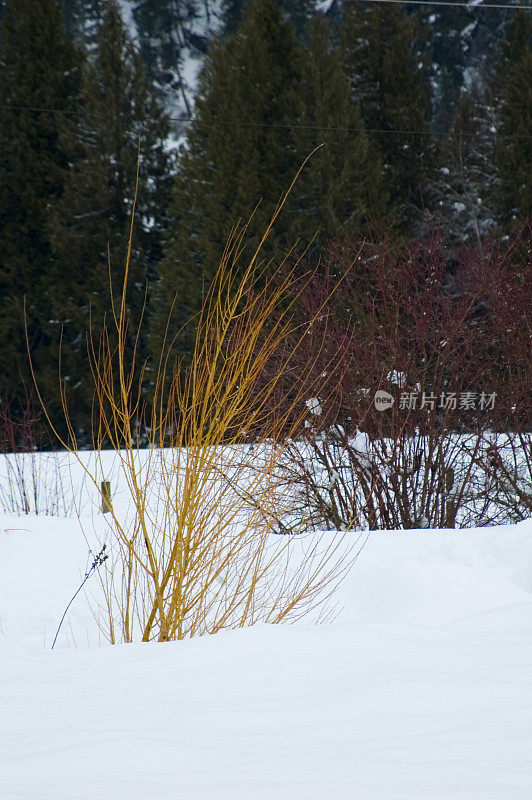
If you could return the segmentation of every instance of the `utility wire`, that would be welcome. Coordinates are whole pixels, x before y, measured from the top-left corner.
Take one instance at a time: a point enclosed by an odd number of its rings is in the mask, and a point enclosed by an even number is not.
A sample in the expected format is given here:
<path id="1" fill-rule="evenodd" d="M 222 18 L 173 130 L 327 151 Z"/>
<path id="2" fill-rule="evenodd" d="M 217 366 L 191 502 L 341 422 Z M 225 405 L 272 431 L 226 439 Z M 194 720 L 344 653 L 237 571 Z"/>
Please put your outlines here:
<path id="1" fill-rule="evenodd" d="M 210 122 L 202 121 L 202 125 L 206 125 L 210 127 L 219 127 L 223 126 L 236 127 L 271 128 L 290 130 L 292 129 L 342 133 L 358 133 L 361 129 L 348 127 L 315 125 L 305 125 L 294 123 L 277 123 L 219 120 L 214 120 Z M 408 135 L 435 136 L 444 136 L 453 135 L 448 132 L 425 130 L 411 130 L 368 128 L 363 127 L 364 132 L 403 136 Z M 7 110 L 34 113 L 44 113 L 61 114 L 67 116 L 76 116 L 79 112 L 72 110 L 30 106 L 0 105 L 0 110 Z M 506 139 L 532 139 L 532 134 L 513 134 L 501 135 L 495 130 L 489 130 L 483 133 Z M 193 122 L 193 117 L 166 117 L 167 120 L 177 122 Z M 478 137 L 477 133 L 460 132 L 460 137 Z M 132 115 L 120 114 L 122 118 L 130 119 Z M 384 0 L 371 0 L 380 2 Z"/>
<path id="2" fill-rule="evenodd" d="M 209 122 L 202 121 L 202 125 L 219 126 L 262 127 L 269 128 L 296 129 L 316 131 L 347 132 L 359 132 L 360 128 L 341 127 L 314 125 L 316 126 L 284 123 L 259 123 L 240 121 L 235 122 L 220 120 Z M 409 130 L 368 128 L 362 127 L 363 131 L 367 133 L 378 133 L 394 135 L 407 135 L 448 136 L 449 132 L 425 130 Z M 510 134 L 508 135 L 502 135 L 501 138 L 532 138 L 532 134 Z M 460 132 L 460 136 L 476 137 L 479 135 L 475 133 Z M 190 118 L 184 119 L 176 118 L 168 118 L 174 121 L 194 121 Z M 493 135 L 497 135 L 497 130 L 492 130 L 485 132 Z"/>
<path id="3" fill-rule="evenodd" d="M 483 8 L 498 9 L 528 10 L 532 10 L 532 5 L 518 5 L 503 3 L 493 3 L 475 2 L 466 3 L 460 2 L 446 2 L 443 0 L 362 0 L 364 2 L 384 3 L 406 5 L 447 6 L 461 7 L 471 11 L 479 10 Z"/>

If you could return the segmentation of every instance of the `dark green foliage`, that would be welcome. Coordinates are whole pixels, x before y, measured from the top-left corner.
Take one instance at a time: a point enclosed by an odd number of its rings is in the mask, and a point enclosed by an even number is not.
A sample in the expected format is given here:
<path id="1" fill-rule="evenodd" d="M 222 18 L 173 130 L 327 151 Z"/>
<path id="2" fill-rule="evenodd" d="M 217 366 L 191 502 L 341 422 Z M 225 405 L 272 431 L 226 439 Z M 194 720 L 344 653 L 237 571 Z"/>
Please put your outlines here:
<path id="1" fill-rule="evenodd" d="M 385 186 L 392 200 L 399 205 L 399 221 L 411 226 L 419 217 L 426 204 L 426 191 L 433 164 L 434 146 L 429 124 L 431 99 L 426 66 L 427 52 L 419 43 L 420 33 L 417 17 L 408 15 L 401 7 L 384 4 L 351 2 L 347 8 L 340 36 L 344 67 L 351 83 L 354 99 L 360 102 L 361 114 L 371 142 L 377 145 L 382 156 Z"/>
<path id="2" fill-rule="evenodd" d="M 160 257 L 161 231 L 165 221 L 166 189 L 168 166 L 162 143 L 168 131 L 165 119 L 154 100 L 141 63 L 124 29 L 116 3 L 110 0 L 103 21 L 93 61 L 87 66 L 83 80 L 81 109 L 74 122 L 65 126 L 63 140 L 69 146 L 73 163 L 66 179 L 64 193 L 55 211 L 53 244 L 61 272 L 55 294 L 57 317 L 63 326 L 63 370 L 79 395 L 73 402 L 77 410 L 90 403 L 90 384 L 86 350 L 86 338 L 90 320 L 95 334 L 111 314 L 109 291 L 109 264 L 112 270 L 115 299 L 119 299 L 131 221 L 139 147 L 140 151 L 140 173 L 128 296 L 132 332 L 141 317 L 147 284 L 155 275 L 156 264 Z"/>
<path id="3" fill-rule="evenodd" d="M 90 51 L 92 51 L 96 43 L 106 5 L 106 0 L 61 0 L 61 4 L 63 13 L 63 19 L 66 31 L 80 45 L 85 47 Z"/>
<path id="4" fill-rule="evenodd" d="M 222 4 L 224 25 L 224 32 L 227 36 L 233 34 L 238 28 L 241 22 L 244 8 L 246 4 L 246 0 L 223 0 Z"/>
<path id="5" fill-rule="evenodd" d="M 160 283 L 157 302 L 159 325 L 153 340 L 158 342 L 173 296 L 177 293 L 177 321 L 182 324 L 195 312 L 219 262 L 231 229 L 240 220 L 246 222 L 254 208 L 261 201 L 251 222 L 247 239 L 250 246 L 256 244 L 282 193 L 287 188 L 303 160 L 298 152 L 293 123 L 300 117 L 302 105 L 300 88 L 302 53 L 289 22 L 284 21 L 277 5 L 269 0 L 255 0 L 248 8 L 241 27 L 233 37 L 213 48 L 203 70 L 196 100 L 195 116 L 189 131 L 187 147 L 182 149 L 178 175 L 175 183 L 165 258 L 160 267 Z M 276 241 L 282 245 L 292 221 L 289 206 L 276 225 Z"/>
<path id="6" fill-rule="evenodd" d="M 183 99 L 185 113 L 190 116 L 191 108 L 182 68 L 182 51 L 186 48 L 201 45 L 201 37 L 194 38 L 191 33 L 191 26 L 198 16 L 198 0 L 143 0 L 134 4 L 133 16 L 139 36 L 139 52 L 145 63 L 150 80 L 159 97 L 166 107 L 173 108 Z"/>
<path id="7" fill-rule="evenodd" d="M 378 221 L 383 225 L 390 217 L 390 209 L 382 175 L 382 167 L 376 147 L 371 147 L 360 118 L 359 106 L 352 101 L 350 88 L 338 52 L 332 48 L 329 28 L 324 21 L 316 18 L 311 22 L 308 48 L 302 79 L 302 111 L 295 128 L 298 151 L 303 157 L 316 147 L 322 145 L 305 168 L 294 189 L 297 214 L 293 224 L 293 233 L 302 238 L 305 245 L 318 232 L 331 236 L 341 229 L 348 234 L 360 234 L 366 232 L 366 224 Z"/>
<path id="8" fill-rule="evenodd" d="M 460 99 L 460 94 L 464 78 L 464 69 L 468 66 L 467 61 L 468 50 L 473 39 L 478 35 L 479 15 L 485 15 L 485 10 L 480 11 L 454 6 L 429 6 L 420 9 L 432 49 L 431 71 L 435 86 L 434 109 L 435 124 L 438 130 L 447 133 L 453 124 L 455 111 Z"/>
<path id="9" fill-rule="evenodd" d="M 460 242 L 472 239 L 479 241 L 495 226 L 493 206 L 493 195 L 497 182 L 497 175 L 490 158 L 493 136 L 494 114 L 479 91 L 464 94 L 457 110 L 450 132 L 440 150 L 441 165 L 433 185 L 433 193 L 436 199 L 435 208 L 435 221 L 446 233 L 449 241 Z"/>
<path id="10" fill-rule="evenodd" d="M 24 324 L 24 299 L 26 304 L 30 348 L 39 383 L 50 398 L 57 396 L 57 354 L 54 350 L 58 337 L 53 310 L 55 261 L 51 247 L 49 230 L 51 211 L 62 193 L 67 157 L 60 133 L 65 117 L 76 108 L 81 57 L 63 35 L 60 9 L 55 0 L 7 0 L 0 28 L 1 57 L 0 68 L 0 397 L 12 397 L 23 406 L 26 399 L 25 385 L 31 387 Z M 30 110 L 35 108 L 53 109 L 55 112 Z"/>
<path id="11" fill-rule="evenodd" d="M 498 65 L 495 87 L 498 103 L 499 127 L 492 158 L 499 172 L 499 184 L 495 200 L 500 217 L 504 221 L 517 218 L 523 219 L 532 216 L 532 16 L 524 12 L 516 14 L 514 22 L 509 26 L 501 58 Z"/>
<path id="12" fill-rule="evenodd" d="M 454 123 L 456 112 L 464 94 L 469 95 L 476 90 L 475 86 L 480 76 L 484 77 L 495 66 L 498 52 L 507 25 L 514 19 L 515 11 L 508 8 L 489 8 L 482 4 L 467 4 L 457 5 L 420 6 L 419 11 L 431 51 L 430 66 L 431 84 L 433 88 L 433 120 L 436 130 L 446 135 Z"/>
<path id="13" fill-rule="evenodd" d="M 232 227 L 239 222 L 246 222 L 255 208 L 246 236 L 249 250 L 258 243 L 282 195 L 309 154 L 321 144 L 302 171 L 261 255 L 273 259 L 274 266 L 295 243 L 302 250 L 317 236 L 321 240 L 343 228 L 353 233 L 365 232 L 368 222 L 378 219 L 383 224 L 389 217 L 389 205 L 378 153 L 370 147 L 338 55 L 331 45 L 329 32 L 321 20 L 315 20 L 310 27 L 307 49 L 297 43 L 292 24 L 283 18 L 278 5 L 270 0 L 257 0 L 249 5 L 241 27 L 235 35 L 212 50 L 201 80 L 194 119 L 181 160 L 173 198 L 165 258 L 161 265 L 157 310 L 160 316 L 152 342 L 157 351 L 170 302 L 177 295 L 175 327 L 185 324 L 196 311 L 219 262 Z M 183 334 L 180 345 L 185 352 L 193 345 L 193 324 Z"/>
<path id="14" fill-rule="evenodd" d="M 302 40 L 306 38 L 308 24 L 315 13 L 315 2 L 312 0 L 277 0 L 277 3 L 285 15 L 289 18 L 293 25 L 298 38 Z M 241 23 L 247 7 L 250 5 L 250 0 L 223 0 L 222 6 L 223 10 L 224 26 L 224 30 L 226 34 L 231 34 L 235 32 Z"/>

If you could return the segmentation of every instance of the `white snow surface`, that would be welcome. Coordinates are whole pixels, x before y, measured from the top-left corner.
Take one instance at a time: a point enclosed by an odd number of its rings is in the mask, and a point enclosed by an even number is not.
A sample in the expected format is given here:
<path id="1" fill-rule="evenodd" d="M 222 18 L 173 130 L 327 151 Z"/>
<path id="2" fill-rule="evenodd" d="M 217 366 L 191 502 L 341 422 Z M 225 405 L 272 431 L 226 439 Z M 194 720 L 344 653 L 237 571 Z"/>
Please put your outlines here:
<path id="1" fill-rule="evenodd" d="M 343 610 L 331 624 L 262 625 L 174 643 L 115 645 L 100 642 L 90 607 L 91 590 L 79 594 L 68 614 L 55 650 L 49 648 L 62 613 L 86 569 L 88 545 L 76 518 L 0 515 L 0 797 L 4 800 L 152 800 L 159 798 L 194 800 L 526 800 L 532 795 L 532 523 L 461 531 L 372 532 L 337 596 Z"/>

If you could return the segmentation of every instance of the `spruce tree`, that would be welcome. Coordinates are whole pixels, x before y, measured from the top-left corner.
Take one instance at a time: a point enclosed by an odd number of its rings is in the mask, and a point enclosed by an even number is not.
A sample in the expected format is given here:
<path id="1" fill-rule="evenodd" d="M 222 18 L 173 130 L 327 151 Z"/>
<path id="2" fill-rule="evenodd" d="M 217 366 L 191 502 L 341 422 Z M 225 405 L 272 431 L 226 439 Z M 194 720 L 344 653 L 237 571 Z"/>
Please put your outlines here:
<path id="1" fill-rule="evenodd" d="M 432 176 L 434 147 L 429 125 L 430 111 L 430 89 L 425 65 L 427 54 L 419 44 L 420 31 L 417 17 L 408 15 L 402 8 L 379 3 L 367 3 L 351 2 L 347 8 L 340 34 L 343 63 L 351 84 L 354 99 L 360 102 L 361 115 L 371 140 L 379 149 L 382 156 L 385 185 L 393 202 L 400 204 L 399 221 L 408 226 L 420 218 L 420 211 L 427 205 L 426 191 Z"/>
<path id="2" fill-rule="evenodd" d="M 26 307 L 28 337 L 33 362 L 41 389 L 52 405 L 58 389 L 57 366 L 58 327 L 54 324 L 55 262 L 50 239 L 50 218 L 62 195 L 68 157 L 60 134 L 62 123 L 76 107 L 79 84 L 78 64 L 81 58 L 63 32 L 60 8 L 54 0 L 7 0 L 0 27 L 0 397 L 14 397 L 21 405 L 25 402 L 26 388 L 31 389 L 32 381 L 29 371 L 24 318 L 24 302 Z"/>
<path id="3" fill-rule="evenodd" d="M 426 33 L 426 41 L 430 48 L 430 78 L 433 95 L 432 116 L 434 126 L 440 134 L 448 134 L 455 121 L 461 99 L 464 95 L 474 94 L 477 88 L 482 88 L 487 72 L 495 65 L 496 57 L 509 20 L 514 18 L 515 12 L 510 6 L 488 7 L 483 3 L 466 3 L 455 5 L 443 3 L 439 5 L 420 6 L 421 23 Z"/>
<path id="4" fill-rule="evenodd" d="M 133 8 L 133 17 L 138 33 L 139 52 L 145 63 L 150 81 L 164 107 L 173 109 L 174 114 L 183 109 L 187 117 L 191 114 L 190 88 L 186 83 L 183 67 L 182 53 L 185 48 L 199 45 L 203 47 L 207 40 L 198 35 L 194 37 L 191 30 L 199 15 L 198 2 L 194 0 L 150 0 L 150 2 L 136 2 Z"/>
<path id="5" fill-rule="evenodd" d="M 378 220 L 381 225 L 390 219 L 390 205 L 383 183 L 381 162 L 377 149 L 371 146 L 361 121 L 359 104 L 352 101 L 349 83 L 343 70 L 339 52 L 331 45 L 331 32 L 325 20 L 316 17 L 310 24 L 308 48 L 302 82 L 302 112 L 294 127 L 299 152 L 302 159 L 315 148 L 319 147 L 302 173 L 293 192 L 298 204 L 292 231 L 306 243 L 320 230 L 320 237 L 336 234 L 340 227 L 345 233 L 362 234 L 366 232 L 367 224 Z"/>
<path id="6" fill-rule="evenodd" d="M 64 24 L 68 34 L 74 38 L 74 40 L 91 52 L 93 51 L 100 28 L 106 4 L 106 0 L 61 0 Z"/>
<path id="7" fill-rule="evenodd" d="M 525 12 L 518 12 L 508 29 L 499 62 L 495 82 L 495 92 L 499 124 L 493 150 L 493 161 L 498 171 L 499 179 L 495 200 L 501 221 L 530 218 L 532 213 L 532 18 Z"/>
<path id="8" fill-rule="evenodd" d="M 276 0 L 282 11 L 291 21 L 298 37 L 302 41 L 306 39 L 308 25 L 316 10 L 316 3 L 312 0 Z M 248 3 L 247 0 L 222 0 L 222 8 L 225 34 L 232 34 L 237 30 L 241 23 Z"/>
<path id="9" fill-rule="evenodd" d="M 300 114 L 301 50 L 289 21 L 285 21 L 279 7 L 271 0 L 254 0 L 247 9 L 241 26 L 235 35 L 213 47 L 202 72 L 197 95 L 194 119 L 189 130 L 186 147 L 182 149 L 170 212 L 171 216 L 164 258 L 160 266 L 160 282 L 156 305 L 159 317 L 153 338 L 154 350 L 160 345 L 160 338 L 171 303 L 177 294 L 176 325 L 182 325 L 197 310 L 221 257 L 232 227 L 240 221 L 246 222 L 258 204 L 246 238 L 250 247 L 256 244 L 283 192 L 289 185 L 301 163 L 293 127 Z M 283 244 L 290 224 L 290 213 L 288 208 L 275 225 L 275 241 Z M 192 345 L 190 337 L 182 346 L 186 349 Z M 265 249 L 265 256 L 273 252 Z"/>
<path id="10" fill-rule="evenodd" d="M 115 0 L 108 1 L 93 60 L 86 68 L 81 93 L 81 108 L 75 124 L 65 127 L 64 139 L 71 149 L 73 165 L 66 179 L 64 193 L 54 218 L 53 244 L 63 275 L 61 292 L 57 294 L 56 314 L 63 326 L 64 369 L 78 392 L 72 402 L 84 416 L 88 408 L 90 379 L 86 355 L 86 337 L 90 322 L 95 334 L 111 312 L 109 293 L 109 264 L 111 268 L 115 298 L 120 298 L 122 276 L 127 250 L 135 188 L 138 152 L 140 152 L 140 170 L 128 293 L 132 332 L 142 315 L 147 284 L 154 278 L 161 245 L 161 232 L 164 225 L 168 171 L 164 142 L 167 132 L 166 120 L 154 99 L 141 62 L 126 32 Z"/>
<path id="11" fill-rule="evenodd" d="M 494 115 L 480 87 L 463 96 L 459 104 L 448 136 L 440 151 L 441 165 L 433 184 L 433 193 L 436 201 L 434 221 L 444 229 L 450 241 L 481 240 L 495 225 L 493 205 L 493 190 L 496 183 L 496 171 L 492 163 L 490 150 L 493 136 Z"/>

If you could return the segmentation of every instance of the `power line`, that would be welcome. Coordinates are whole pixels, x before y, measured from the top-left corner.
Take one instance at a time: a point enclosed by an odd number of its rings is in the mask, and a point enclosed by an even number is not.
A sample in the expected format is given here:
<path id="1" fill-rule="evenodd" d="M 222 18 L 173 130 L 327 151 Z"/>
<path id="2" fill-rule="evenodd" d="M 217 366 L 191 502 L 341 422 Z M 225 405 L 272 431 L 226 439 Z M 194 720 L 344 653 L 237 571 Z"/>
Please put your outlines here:
<path id="1" fill-rule="evenodd" d="M 460 2 L 446 2 L 443 0 L 363 0 L 363 2 L 386 3 L 392 4 L 409 5 L 438 6 L 451 6 L 464 8 L 471 11 L 479 10 L 483 8 L 496 9 L 532 10 L 532 5 L 525 5 L 502 3 L 493 3 L 475 2 L 466 3 Z"/>
<path id="2" fill-rule="evenodd" d="M 314 125 L 304 125 L 296 123 L 281 123 L 251 122 L 243 120 L 232 121 L 228 120 L 213 120 L 209 122 L 203 120 L 202 124 L 211 127 L 220 127 L 224 126 L 237 127 L 271 128 L 289 130 L 295 129 L 299 130 L 318 131 L 340 133 L 358 133 L 360 128 Z M 453 135 L 449 132 L 425 130 L 407 130 L 380 128 L 362 128 L 367 133 L 375 133 L 402 136 L 409 135 L 432 136 L 439 137 Z M 44 113 L 61 114 L 67 116 L 75 116 L 79 113 L 73 110 L 31 106 L 0 105 L 0 110 L 7 110 L 34 113 Z M 532 134 L 511 134 L 501 135 L 495 130 L 491 129 L 483 132 L 486 135 L 499 136 L 504 139 L 532 139 Z M 167 117 L 168 121 L 181 122 L 193 122 L 193 117 Z M 460 137 L 479 137 L 477 133 L 460 132 Z M 121 114 L 121 118 L 131 119 L 131 115 Z M 385 0 L 371 0 L 375 2 L 382 2 Z"/>
<path id="3" fill-rule="evenodd" d="M 29 112 L 58 114 L 69 115 L 76 115 L 78 112 L 72 110 L 52 108 L 47 107 L 25 106 L 4 104 L 0 104 L 0 109 L 3 110 L 20 111 Z M 125 114 L 120 116 L 126 116 Z"/>
<path id="4" fill-rule="evenodd" d="M 323 131 L 355 133 L 360 131 L 360 128 L 325 126 L 319 125 L 303 125 L 295 123 L 275 123 L 217 120 L 210 122 L 203 120 L 201 125 L 218 126 L 257 127 L 287 129 L 297 129 L 315 131 Z M 367 133 L 375 133 L 395 135 L 410 135 L 433 136 L 439 137 L 443 136 L 454 135 L 450 132 L 426 130 L 407 130 L 380 128 L 362 128 Z M 523 138 L 527 139 L 532 138 L 532 134 L 515 134 L 501 135 L 495 130 L 489 129 L 485 134 L 498 135 L 502 138 Z M 476 138 L 480 134 L 474 133 L 460 132 L 459 136 Z M 171 121 L 190 122 L 194 120 L 191 118 L 169 118 Z"/>

